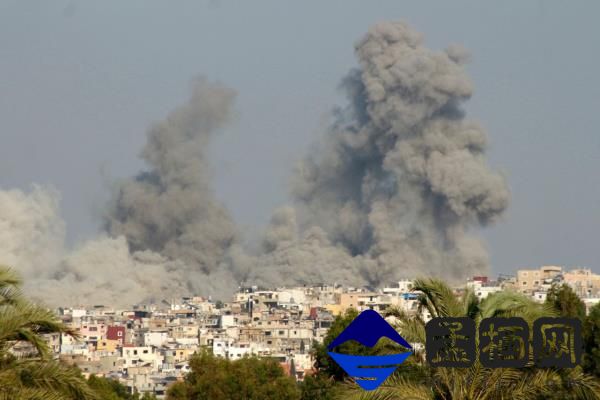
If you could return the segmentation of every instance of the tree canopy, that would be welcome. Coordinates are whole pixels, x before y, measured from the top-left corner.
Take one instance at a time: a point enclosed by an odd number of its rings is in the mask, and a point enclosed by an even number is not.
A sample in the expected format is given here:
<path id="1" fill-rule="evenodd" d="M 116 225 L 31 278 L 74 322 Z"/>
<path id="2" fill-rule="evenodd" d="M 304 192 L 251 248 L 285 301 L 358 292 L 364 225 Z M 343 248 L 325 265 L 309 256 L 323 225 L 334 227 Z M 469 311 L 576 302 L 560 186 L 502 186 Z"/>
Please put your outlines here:
<path id="1" fill-rule="evenodd" d="M 560 316 L 567 317 L 576 317 L 583 321 L 586 315 L 586 308 L 584 303 L 568 284 L 564 283 L 561 285 L 553 284 L 547 294 L 546 303 L 552 306 L 558 312 Z"/>
<path id="2" fill-rule="evenodd" d="M 265 399 L 280 400 L 300 400 L 300 392 L 294 378 L 285 375 L 284 371 L 277 361 L 271 359 L 248 357 L 233 361 L 227 359 L 216 357 L 208 352 L 203 352 L 192 357 L 190 361 L 191 372 L 187 376 L 184 382 L 180 382 L 171 386 L 168 391 L 167 399 L 172 400 L 261 400 Z"/>

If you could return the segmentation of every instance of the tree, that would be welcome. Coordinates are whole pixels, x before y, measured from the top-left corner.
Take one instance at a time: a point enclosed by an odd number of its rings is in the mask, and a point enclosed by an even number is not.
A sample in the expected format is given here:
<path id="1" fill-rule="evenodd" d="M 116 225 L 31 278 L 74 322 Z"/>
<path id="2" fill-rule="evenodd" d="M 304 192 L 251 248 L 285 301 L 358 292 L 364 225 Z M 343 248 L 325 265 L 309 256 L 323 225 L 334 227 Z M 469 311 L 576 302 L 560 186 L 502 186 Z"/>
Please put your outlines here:
<path id="1" fill-rule="evenodd" d="M 137 393 L 133 394 L 129 393 L 127 387 L 116 380 L 108 378 L 91 375 L 88 380 L 88 384 L 99 398 L 103 400 L 155 400 L 156 396 L 152 394 L 146 393 L 142 396 Z"/>
<path id="2" fill-rule="evenodd" d="M 483 367 L 477 359 L 470 368 L 435 368 L 427 366 L 418 353 L 414 364 L 405 366 L 413 371 L 407 375 L 401 368 L 384 382 L 377 390 L 367 393 L 351 382 L 346 383 L 342 398 L 368 400 L 391 399 L 483 399 L 491 400 L 511 398 L 532 399 L 545 398 L 580 399 L 600 399 L 600 384 L 592 377 L 583 373 L 581 368 L 562 370 L 536 368 L 531 357 L 527 367 L 520 369 L 498 368 L 492 369 Z M 441 280 L 434 279 L 416 280 L 413 290 L 420 292 L 419 297 L 420 309 L 426 309 L 434 317 L 469 317 L 475 320 L 477 327 L 483 318 L 520 316 L 530 324 L 539 317 L 556 315 L 554 311 L 549 305 L 535 303 L 532 299 L 513 292 L 500 292 L 490 295 L 479 303 L 473 292 L 467 289 L 460 298 L 455 296 L 451 288 Z M 410 316 L 398 309 L 389 312 L 399 320 L 397 327 L 402 335 L 410 343 L 425 343 L 425 324 L 418 312 L 416 316 Z"/>
<path id="3" fill-rule="evenodd" d="M 600 376 L 600 303 L 598 303 L 592 307 L 589 314 L 586 318 L 583 325 L 583 334 L 584 346 L 583 365 L 584 371 L 593 374 L 598 377 Z"/>
<path id="4" fill-rule="evenodd" d="M 274 359 L 261 359 L 254 357 L 246 357 L 233 361 L 216 357 L 208 352 L 203 353 L 193 356 L 190 362 L 191 371 L 187 376 L 184 382 L 174 384 L 168 389 L 167 400 L 185 400 L 189 399 L 200 400 L 260 400 L 264 399 L 283 400 L 300 400 L 300 392 L 293 378 L 286 376 L 282 368 Z"/>
<path id="5" fill-rule="evenodd" d="M 26 299 L 20 289 L 22 282 L 19 276 L 9 268 L 0 266 L 0 399 L 21 400 L 36 400 L 73 399 L 82 400 L 98 398 L 87 384 L 80 371 L 75 368 L 63 365 L 51 359 L 51 352 L 42 335 L 53 333 L 75 335 L 73 331 L 59 321 L 51 311 Z M 32 348 L 28 354 L 18 356 L 12 351 L 17 344 L 28 344 Z"/>
<path id="6" fill-rule="evenodd" d="M 560 316 L 567 317 L 576 317 L 583 321 L 586 315 L 586 310 L 585 305 L 581 299 L 577 295 L 570 286 L 565 283 L 561 285 L 553 284 L 547 294 L 546 303 L 550 305 L 556 309 Z"/>
<path id="7" fill-rule="evenodd" d="M 336 383 L 332 377 L 329 377 L 322 373 L 315 374 L 306 376 L 300 385 L 301 395 L 301 400 L 334 400 L 336 397 Z"/>

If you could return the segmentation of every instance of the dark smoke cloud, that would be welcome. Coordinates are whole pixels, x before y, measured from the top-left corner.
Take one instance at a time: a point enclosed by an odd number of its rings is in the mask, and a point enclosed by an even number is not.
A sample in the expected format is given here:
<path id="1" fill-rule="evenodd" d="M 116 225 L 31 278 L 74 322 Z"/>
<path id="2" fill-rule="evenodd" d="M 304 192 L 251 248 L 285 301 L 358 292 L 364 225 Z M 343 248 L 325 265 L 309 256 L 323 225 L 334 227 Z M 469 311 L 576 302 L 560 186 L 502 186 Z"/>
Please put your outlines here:
<path id="1" fill-rule="evenodd" d="M 141 155 L 150 168 L 132 179 L 122 183 L 106 217 L 106 230 L 113 236 L 124 235 L 133 251 L 150 250 L 192 265 L 206 274 L 216 271 L 228 250 L 236 241 L 236 229 L 227 211 L 214 197 L 211 185 L 211 173 L 206 154 L 208 144 L 215 133 L 219 131 L 228 120 L 235 93 L 229 88 L 200 79 L 195 82 L 192 95 L 188 103 L 175 110 L 163 121 L 157 124 L 149 131 L 147 143 Z"/>
<path id="2" fill-rule="evenodd" d="M 490 170 L 485 162 L 486 134 L 477 123 L 465 119 L 461 104 L 472 95 L 472 86 L 462 65 L 469 58 L 465 50 L 456 45 L 438 53 L 422 46 L 422 37 L 403 23 L 384 23 L 374 26 L 355 47 L 360 67 L 345 78 L 342 85 L 350 105 L 335 112 L 335 121 L 317 155 L 311 155 L 302 163 L 295 178 L 294 195 L 301 226 L 306 229 L 322 228 L 328 239 L 317 243 L 313 254 L 337 251 L 339 257 L 322 266 L 317 259 L 293 265 L 294 253 L 306 254 L 305 241 L 296 242 L 295 249 L 289 243 L 291 236 L 277 216 L 268 234 L 269 260 L 274 261 L 273 269 L 284 269 L 287 282 L 313 274 L 317 279 L 324 274 L 342 280 L 378 285 L 401 277 L 427 273 L 459 279 L 488 269 L 487 253 L 482 243 L 469 234 L 469 229 L 495 221 L 508 206 L 509 194 L 504 177 Z M 286 244 L 282 250 L 277 245 L 277 232 Z"/>

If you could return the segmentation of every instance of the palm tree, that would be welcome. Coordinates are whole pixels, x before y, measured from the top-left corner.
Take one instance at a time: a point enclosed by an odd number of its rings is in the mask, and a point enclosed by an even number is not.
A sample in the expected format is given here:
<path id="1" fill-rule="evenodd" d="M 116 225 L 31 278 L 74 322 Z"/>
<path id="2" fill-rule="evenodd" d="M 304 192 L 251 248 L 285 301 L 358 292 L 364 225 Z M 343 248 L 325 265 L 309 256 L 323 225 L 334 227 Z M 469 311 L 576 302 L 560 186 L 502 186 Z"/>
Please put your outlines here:
<path id="1" fill-rule="evenodd" d="M 73 331 L 59 321 L 51 311 L 26 299 L 20 289 L 22 282 L 19 276 L 9 268 L 0 266 L 0 400 L 84 400 L 96 398 L 79 371 L 74 368 L 67 367 L 52 359 L 50 348 L 44 339 L 44 334 L 60 334 L 77 335 Z M 31 350 L 24 355 L 15 353 L 15 345 L 28 344 Z"/>
<path id="2" fill-rule="evenodd" d="M 351 382 L 346 382 L 343 399 L 380 400 L 411 399 L 459 399 L 478 400 L 525 399 L 567 398 L 578 399 L 600 399 L 600 383 L 592 377 L 584 374 L 580 368 L 561 370 L 535 368 L 532 355 L 525 368 L 518 369 L 504 368 L 486 368 L 481 365 L 477 356 L 473 366 L 466 368 L 433 368 L 426 365 L 423 350 L 416 346 L 415 355 L 410 366 L 421 368 L 422 374 L 405 374 L 406 366 L 403 365 L 375 391 L 366 392 Z M 417 315 L 410 315 L 397 308 L 390 310 L 387 314 L 396 318 L 396 327 L 409 343 L 425 344 L 425 322 L 421 316 L 424 309 L 433 317 L 469 317 L 475 320 L 477 328 L 482 319 L 490 317 L 507 317 L 518 316 L 524 319 L 530 324 L 539 317 L 555 315 L 555 311 L 546 305 L 537 303 L 525 296 L 515 292 L 505 291 L 494 293 L 480 302 L 471 289 L 465 289 L 458 297 L 445 282 L 437 279 L 420 279 L 414 282 L 413 290 L 419 293 Z"/>

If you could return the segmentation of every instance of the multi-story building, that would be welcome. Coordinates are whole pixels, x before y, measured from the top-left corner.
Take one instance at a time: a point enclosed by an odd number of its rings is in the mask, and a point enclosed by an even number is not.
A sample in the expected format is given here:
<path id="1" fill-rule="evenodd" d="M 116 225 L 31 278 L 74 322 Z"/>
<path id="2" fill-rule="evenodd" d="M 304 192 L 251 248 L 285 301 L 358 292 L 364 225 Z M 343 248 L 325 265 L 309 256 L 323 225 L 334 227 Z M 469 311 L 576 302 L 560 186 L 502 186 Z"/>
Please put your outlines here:
<path id="1" fill-rule="evenodd" d="M 562 274 L 562 267 L 558 266 L 543 266 L 538 269 L 525 269 L 517 271 L 517 280 L 516 282 L 517 290 L 524 293 L 531 294 L 535 291 L 544 287 L 544 285 L 549 285 Z"/>

